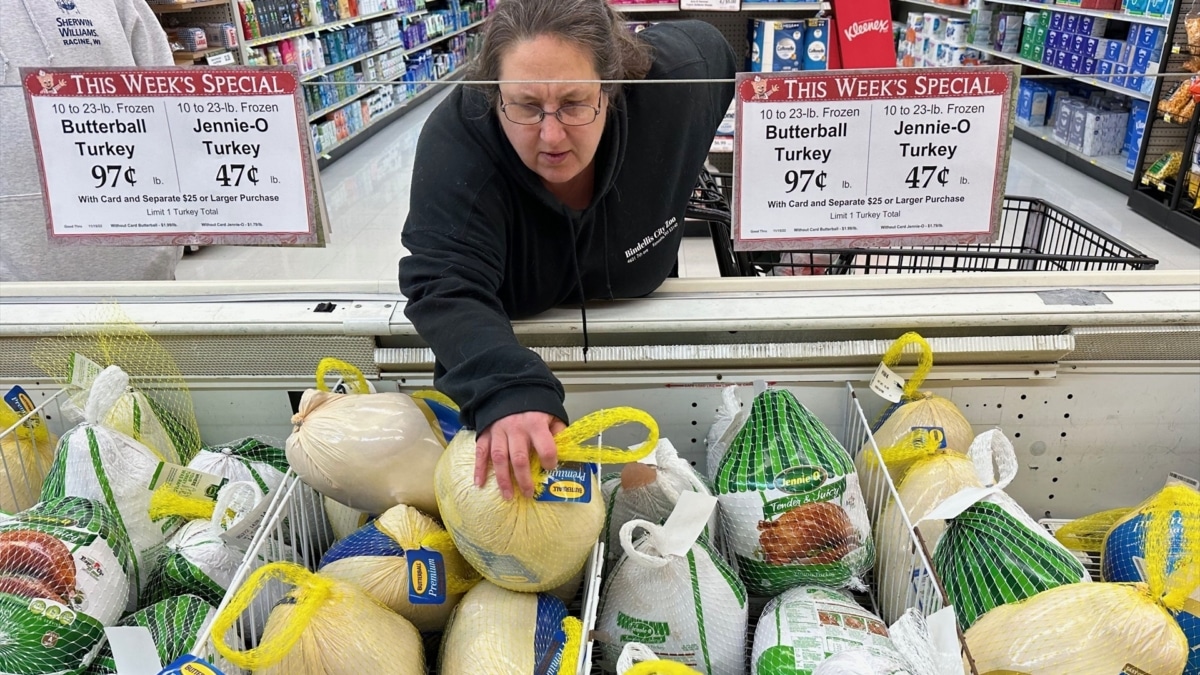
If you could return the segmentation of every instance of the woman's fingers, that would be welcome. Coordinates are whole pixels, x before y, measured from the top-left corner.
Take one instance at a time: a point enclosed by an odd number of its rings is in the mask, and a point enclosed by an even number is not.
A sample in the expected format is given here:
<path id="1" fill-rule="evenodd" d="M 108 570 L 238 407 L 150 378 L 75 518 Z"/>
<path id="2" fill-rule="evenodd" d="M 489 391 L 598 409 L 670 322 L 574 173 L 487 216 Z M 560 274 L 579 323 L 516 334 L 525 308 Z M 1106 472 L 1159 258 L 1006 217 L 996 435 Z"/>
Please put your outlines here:
<path id="1" fill-rule="evenodd" d="M 491 448 L 491 434 L 490 430 L 486 430 L 477 437 L 475 460 L 474 485 L 478 488 L 482 488 L 486 482 L 488 464 L 489 464 Z"/>
<path id="2" fill-rule="evenodd" d="M 512 470 L 522 494 L 528 498 L 532 498 L 534 493 L 532 474 L 529 458 L 530 441 L 525 429 L 518 427 L 508 433 L 509 451 L 509 458 L 511 462 Z"/>
<path id="3" fill-rule="evenodd" d="M 509 451 L 507 435 L 500 430 L 494 430 L 491 440 L 490 456 L 497 480 L 497 484 L 505 501 L 513 497 L 511 472 L 509 468 Z"/>

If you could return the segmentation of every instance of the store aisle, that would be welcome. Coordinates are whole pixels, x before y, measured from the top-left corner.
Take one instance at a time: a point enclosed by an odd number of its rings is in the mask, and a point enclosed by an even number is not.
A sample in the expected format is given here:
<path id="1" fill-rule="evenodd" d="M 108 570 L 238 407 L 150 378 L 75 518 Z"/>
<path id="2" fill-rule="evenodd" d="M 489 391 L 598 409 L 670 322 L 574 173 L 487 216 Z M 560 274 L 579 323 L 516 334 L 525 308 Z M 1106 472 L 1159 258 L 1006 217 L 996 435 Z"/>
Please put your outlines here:
<path id="1" fill-rule="evenodd" d="M 408 211 L 408 194 L 416 145 L 422 124 L 445 95 L 440 94 L 388 127 L 321 173 L 333 234 L 326 249 L 296 249 L 236 247 L 210 247 L 185 257 L 176 272 L 180 280 L 248 280 L 337 279 L 372 280 L 396 284 L 397 262 L 403 253 L 399 234 Z M 1013 143 L 1008 178 L 1008 194 L 1042 198 L 1159 260 L 1161 269 L 1200 269 L 1200 251 L 1128 209 L 1123 195 L 1019 142 Z M 711 245 L 708 239 L 686 239 L 680 254 L 680 275 L 694 277 L 719 275 Z"/>

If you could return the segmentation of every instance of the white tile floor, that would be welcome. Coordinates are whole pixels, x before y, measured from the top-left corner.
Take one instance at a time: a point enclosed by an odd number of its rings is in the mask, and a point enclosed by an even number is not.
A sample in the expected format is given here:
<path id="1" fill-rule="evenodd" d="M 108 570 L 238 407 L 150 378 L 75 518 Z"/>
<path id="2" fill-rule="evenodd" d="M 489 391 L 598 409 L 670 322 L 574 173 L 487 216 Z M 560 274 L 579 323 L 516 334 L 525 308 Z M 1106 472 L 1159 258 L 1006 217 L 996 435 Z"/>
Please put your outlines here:
<path id="1" fill-rule="evenodd" d="M 430 111 L 443 97 L 437 96 L 401 118 L 321 173 L 333 232 L 327 249 L 211 247 L 185 257 L 176 272 L 179 280 L 310 279 L 396 280 L 397 262 L 403 253 L 399 235 L 408 210 L 408 192 L 418 134 Z M 1019 142 L 1013 143 L 1006 193 L 1041 198 L 1160 260 L 1160 268 L 1200 270 L 1200 251 L 1128 209 L 1125 196 Z M 691 277 L 719 276 L 709 239 L 686 239 L 680 253 L 680 274 Z"/>

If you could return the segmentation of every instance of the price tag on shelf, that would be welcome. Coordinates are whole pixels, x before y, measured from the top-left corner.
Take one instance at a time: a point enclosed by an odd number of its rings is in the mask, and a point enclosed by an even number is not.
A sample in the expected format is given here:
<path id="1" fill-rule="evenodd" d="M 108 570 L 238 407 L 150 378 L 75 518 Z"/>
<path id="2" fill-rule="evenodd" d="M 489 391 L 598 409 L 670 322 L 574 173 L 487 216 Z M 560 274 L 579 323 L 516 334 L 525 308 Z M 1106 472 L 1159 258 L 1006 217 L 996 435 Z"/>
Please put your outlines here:
<path id="1" fill-rule="evenodd" d="M 21 71 L 42 178 L 50 239 L 93 245 L 324 245 L 327 225 L 296 72 L 285 67 L 241 68 L 190 67 L 182 68 L 26 68 Z"/>
<path id="2" fill-rule="evenodd" d="M 1013 112 L 1011 105 L 1019 71 L 1013 66 L 954 69 L 874 70 L 739 74 L 736 91 L 738 139 L 735 155 L 735 250 L 873 247 L 894 245 L 986 243 L 995 239 L 1002 203 Z"/>
<path id="3" fill-rule="evenodd" d="M 700 10 L 705 11 L 721 11 L 736 12 L 741 10 L 741 0 L 679 0 L 679 9 L 682 11 Z"/>

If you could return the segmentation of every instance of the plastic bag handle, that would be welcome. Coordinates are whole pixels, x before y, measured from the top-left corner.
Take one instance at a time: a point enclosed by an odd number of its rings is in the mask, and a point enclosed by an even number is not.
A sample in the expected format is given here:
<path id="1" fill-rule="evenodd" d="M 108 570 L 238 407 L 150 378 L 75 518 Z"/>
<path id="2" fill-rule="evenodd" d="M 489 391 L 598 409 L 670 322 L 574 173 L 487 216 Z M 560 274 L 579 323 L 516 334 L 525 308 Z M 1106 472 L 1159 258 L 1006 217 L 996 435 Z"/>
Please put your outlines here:
<path id="1" fill-rule="evenodd" d="M 619 539 L 622 547 L 629 558 L 642 566 L 658 568 L 666 566 L 669 561 L 664 557 L 648 555 L 636 549 L 633 540 L 634 532 L 639 529 L 645 530 L 652 539 L 657 537 L 663 528 L 647 520 L 635 519 L 627 522 L 622 526 L 619 532 Z"/>
<path id="2" fill-rule="evenodd" d="M 255 671 L 269 667 L 279 662 L 291 651 L 318 611 L 332 594 L 333 582 L 292 563 L 276 562 L 265 565 L 254 572 L 234 595 L 227 606 L 214 618 L 211 629 L 213 643 L 219 654 L 233 664 L 243 669 Z M 274 578 L 295 587 L 291 594 L 296 598 L 295 608 L 288 624 L 279 635 L 263 640 L 257 647 L 246 650 L 234 650 L 226 643 L 225 636 L 243 612 L 249 608 L 255 597 Z"/>
<path id="3" fill-rule="evenodd" d="M 84 416 L 86 421 L 91 424 L 98 424 L 109 412 L 128 388 L 130 379 L 127 373 L 116 365 L 110 365 L 99 374 L 92 383 L 84 409 Z"/>
<path id="4" fill-rule="evenodd" d="M 1013 444 L 1000 429 L 991 429 L 980 434 L 974 439 L 967 453 L 974 464 L 977 476 L 982 486 L 989 488 L 1005 489 L 1017 475 L 1018 465 Z M 999 468 L 998 476 L 994 469 Z"/>
<path id="5" fill-rule="evenodd" d="M 617 675 L 626 675 L 628 671 L 634 667 L 635 662 L 652 661 L 656 661 L 660 659 L 653 650 L 644 644 L 635 642 L 626 643 L 619 656 L 616 666 L 616 671 Z"/>
<path id="6" fill-rule="evenodd" d="M 593 412 L 581 418 L 556 435 L 554 439 L 557 448 L 559 461 L 607 464 L 621 464 L 638 461 L 653 452 L 659 440 L 659 428 L 653 417 L 644 411 L 629 407 L 617 407 Z M 597 445 L 583 445 L 584 442 L 611 428 L 628 423 L 637 423 L 647 428 L 648 436 L 642 444 L 631 449 Z M 550 473 L 535 463 L 533 471 L 535 490 L 538 494 L 544 487 L 545 479 Z"/>
<path id="7" fill-rule="evenodd" d="M 331 372 L 340 373 L 348 388 L 353 394 L 366 394 L 370 391 L 363 373 L 354 365 L 342 360 L 327 356 L 320 361 L 315 372 L 316 388 L 320 391 L 327 392 L 331 391 L 326 383 L 327 375 Z"/>
<path id="8" fill-rule="evenodd" d="M 911 345 L 917 345 L 920 350 L 917 368 L 913 374 L 907 379 L 903 394 L 904 400 L 912 400 L 917 398 L 919 389 L 933 367 L 933 355 L 930 345 L 922 336 L 915 332 L 908 332 L 899 337 L 884 354 L 882 362 L 890 368 L 896 366 L 900 361 L 906 348 Z"/>

